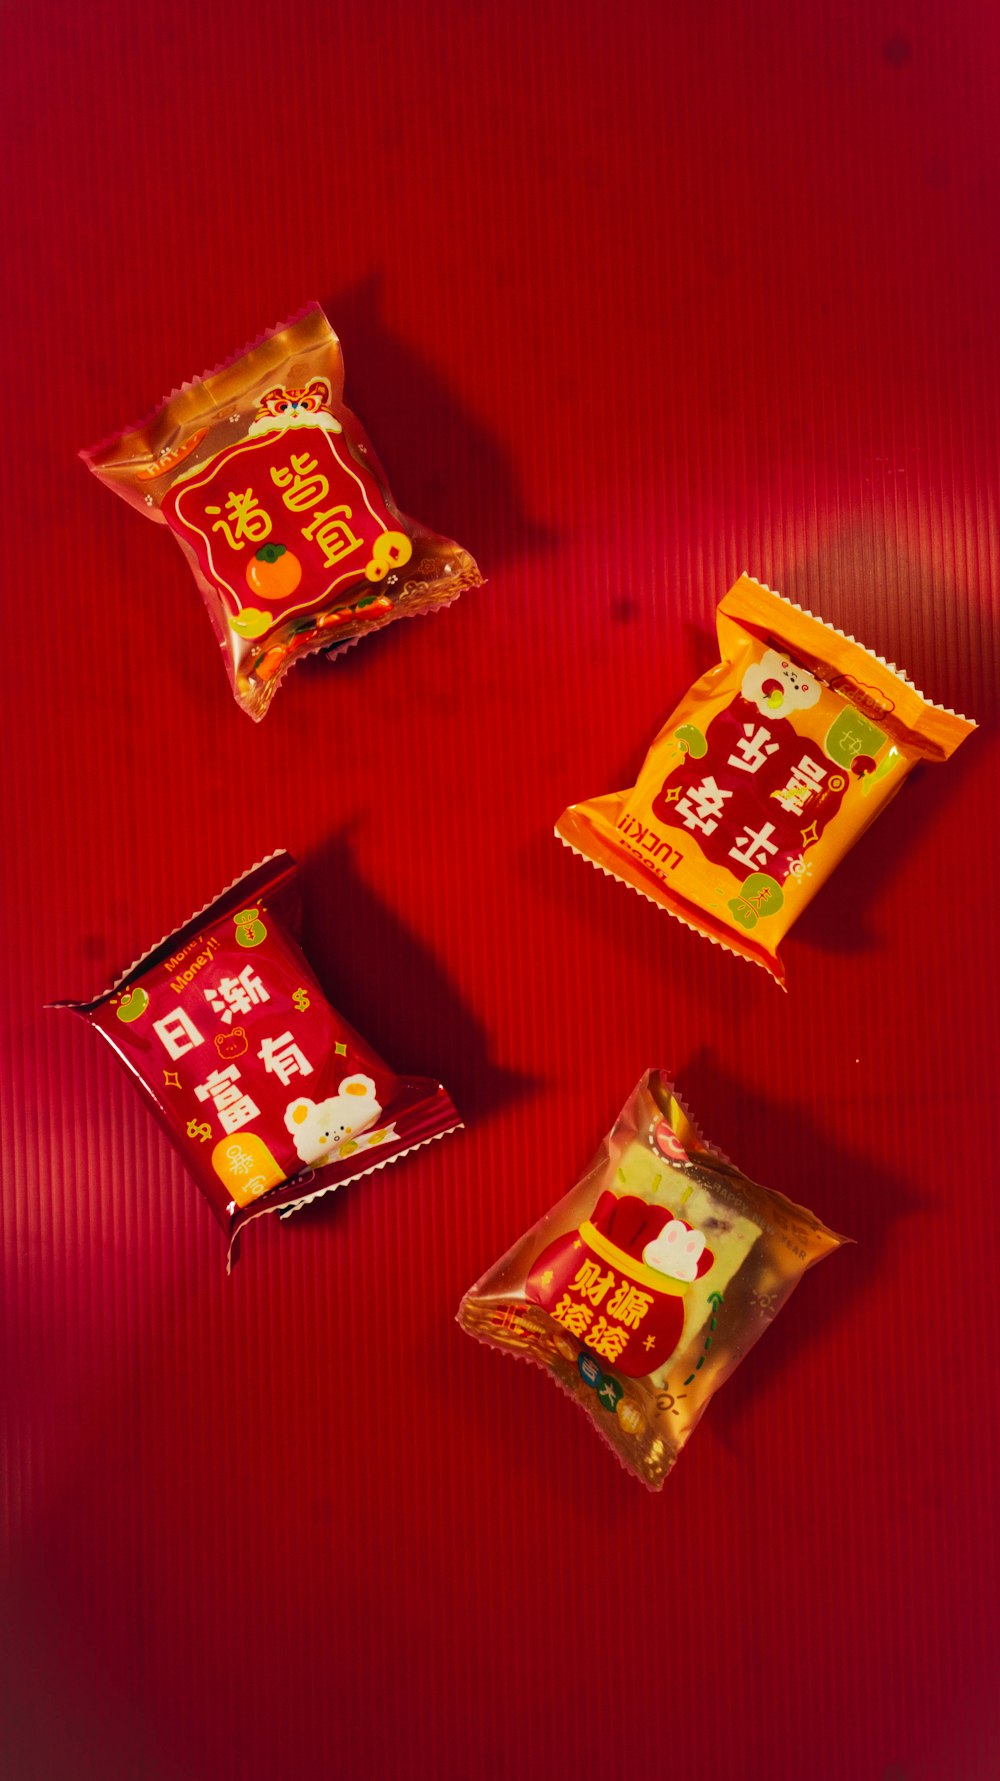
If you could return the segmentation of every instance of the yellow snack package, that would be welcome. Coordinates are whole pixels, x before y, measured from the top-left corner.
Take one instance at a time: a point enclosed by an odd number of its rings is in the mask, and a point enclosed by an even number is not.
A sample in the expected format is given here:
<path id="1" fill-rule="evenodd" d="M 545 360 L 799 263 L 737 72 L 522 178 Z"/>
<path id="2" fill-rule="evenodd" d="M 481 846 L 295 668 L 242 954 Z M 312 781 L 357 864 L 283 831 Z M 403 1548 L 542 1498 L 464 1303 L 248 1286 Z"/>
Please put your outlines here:
<path id="1" fill-rule="evenodd" d="M 763 967 L 784 988 L 778 944 L 824 880 L 898 790 L 917 762 L 946 760 L 975 727 L 974 722 L 930 702 L 896 669 L 846 635 L 744 574 L 723 599 L 716 614 L 721 661 L 695 682 L 652 742 L 635 787 L 569 806 L 555 827 L 566 845 L 709 939 Z"/>

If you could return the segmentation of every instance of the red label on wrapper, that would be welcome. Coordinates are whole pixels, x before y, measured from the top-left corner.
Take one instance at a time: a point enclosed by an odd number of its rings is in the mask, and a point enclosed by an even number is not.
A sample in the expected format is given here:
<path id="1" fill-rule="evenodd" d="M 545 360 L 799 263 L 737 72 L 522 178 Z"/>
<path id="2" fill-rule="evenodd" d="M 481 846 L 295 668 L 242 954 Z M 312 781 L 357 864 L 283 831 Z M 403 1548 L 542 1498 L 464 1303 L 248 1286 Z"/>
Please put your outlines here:
<path id="1" fill-rule="evenodd" d="M 704 753 L 693 765 L 686 757 L 666 777 L 651 807 L 659 822 L 692 833 L 707 860 L 733 871 L 766 873 L 781 884 L 801 867 L 806 849 L 820 839 L 841 805 L 848 779 L 787 717 L 769 714 L 764 721 L 758 705 L 739 695 L 706 728 Z"/>
<path id="2" fill-rule="evenodd" d="M 362 580 L 377 581 L 384 575 L 377 543 L 394 529 L 374 478 L 351 459 L 339 435 L 318 425 L 274 432 L 238 442 L 194 475 L 174 484 L 162 506 L 169 523 L 192 544 L 202 569 L 221 591 L 232 617 L 249 607 L 279 609 L 284 619 L 324 604 L 333 594 Z"/>
<path id="3" fill-rule="evenodd" d="M 603 1193 L 589 1220 L 543 1249 L 529 1272 L 525 1293 L 593 1353 L 614 1364 L 620 1373 L 635 1378 L 648 1375 L 669 1360 L 683 1331 L 685 1282 L 670 1272 L 672 1252 L 679 1258 L 688 1248 L 691 1279 L 709 1271 L 713 1255 L 690 1226 L 663 1207 L 651 1207 L 635 1197 Z M 643 1257 L 658 1244 L 662 1263 L 657 1269 L 647 1265 Z"/>
<path id="4" fill-rule="evenodd" d="M 461 1124 L 450 1098 L 436 1081 L 399 1078 L 331 1005 L 290 931 L 297 923 L 293 860 L 282 853 L 246 875 L 212 905 L 145 956 L 107 994 L 88 1004 L 67 1004 L 97 1028 L 145 1091 L 160 1121 L 233 1241 L 245 1220 L 270 1210 L 287 1211 Z"/>

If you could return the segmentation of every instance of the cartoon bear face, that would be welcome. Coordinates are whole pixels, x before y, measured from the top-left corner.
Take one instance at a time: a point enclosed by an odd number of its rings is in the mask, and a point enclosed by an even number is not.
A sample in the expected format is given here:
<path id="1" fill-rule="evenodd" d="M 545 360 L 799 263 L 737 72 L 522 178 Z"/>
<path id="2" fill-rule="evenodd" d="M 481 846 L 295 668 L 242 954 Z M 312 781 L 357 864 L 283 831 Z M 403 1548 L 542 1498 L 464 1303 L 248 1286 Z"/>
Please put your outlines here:
<path id="1" fill-rule="evenodd" d="M 745 670 L 741 686 L 742 696 L 757 707 L 763 716 L 788 716 L 791 711 L 808 709 L 818 702 L 821 689 L 815 676 L 790 659 L 773 650 L 767 650 L 759 663 L 753 663 Z"/>
<path id="2" fill-rule="evenodd" d="M 217 1034 L 214 1041 L 218 1054 L 222 1059 L 230 1060 L 241 1055 L 247 1051 L 248 1045 L 245 1029 L 241 1026 L 232 1026 L 229 1031 Z"/>
<path id="3" fill-rule="evenodd" d="M 285 1112 L 285 1126 L 292 1136 L 298 1156 L 305 1164 L 320 1164 L 334 1158 L 344 1143 L 375 1124 L 381 1112 L 381 1106 L 376 1097 L 374 1080 L 364 1075 L 354 1075 L 342 1079 L 337 1094 L 317 1104 L 307 1097 L 299 1097 L 288 1105 Z"/>

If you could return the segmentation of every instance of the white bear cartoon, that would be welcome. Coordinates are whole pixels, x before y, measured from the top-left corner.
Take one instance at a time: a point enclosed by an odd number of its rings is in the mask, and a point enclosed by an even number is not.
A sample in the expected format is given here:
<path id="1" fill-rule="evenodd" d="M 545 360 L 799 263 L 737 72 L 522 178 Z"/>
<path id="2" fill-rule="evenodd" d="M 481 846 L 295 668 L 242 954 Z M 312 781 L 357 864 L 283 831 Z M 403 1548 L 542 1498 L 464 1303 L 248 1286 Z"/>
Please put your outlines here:
<path id="1" fill-rule="evenodd" d="M 745 671 L 741 686 L 742 696 L 757 707 L 763 716 L 786 716 L 791 710 L 811 708 L 818 701 L 821 689 L 816 677 L 796 663 L 772 650 L 766 650 L 760 662 L 751 664 Z"/>
<path id="2" fill-rule="evenodd" d="M 303 1163 L 314 1165 L 326 1162 L 341 1154 L 347 1154 L 359 1147 L 356 1140 L 377 1122 L 382 1108 L 376 1097 L 374 1080 L 364 1075 L 354 1075 L 342 1079 L 337 1095 L 317 1103 L 305 1096 L 290 1102 L 285 1112 L 285 1125 L 293 1138 L 297 1152 Z M 368 1142 L 379 1141 L 390 1135 L 388 1129 L 373 1136 Z"/>
<path id="3" fill-rule="evenodd" d="M 691 1283 L 697 1277 L 698 1267 L 706 1246 L 706 1238 L 702 1232 L 691 1229 L 681 1220 L 673 1219 L 662 1228 L 657 1237 L 644 1247 L 642 1258 L 646 1265 L 672 1278 Z"/>

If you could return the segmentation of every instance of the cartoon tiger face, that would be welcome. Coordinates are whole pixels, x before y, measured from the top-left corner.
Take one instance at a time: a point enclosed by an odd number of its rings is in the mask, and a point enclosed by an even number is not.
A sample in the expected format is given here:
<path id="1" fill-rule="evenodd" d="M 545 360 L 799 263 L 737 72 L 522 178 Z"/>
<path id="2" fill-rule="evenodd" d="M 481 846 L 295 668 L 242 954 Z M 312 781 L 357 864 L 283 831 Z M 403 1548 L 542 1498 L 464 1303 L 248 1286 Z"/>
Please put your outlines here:
<path id="1" fill-rule="evenodd" d="M 338 433 L 342 430 L 341 425 L 329 410 L 331 391 L 329 383 L 323 378 L 316 378 L 300 388 L 276 386 L 265 392 L 260 399 L 254 420 L 249 429 L 249 436 L 258 436 L 264 433 L 302 427 L 310 427 Z"/>

